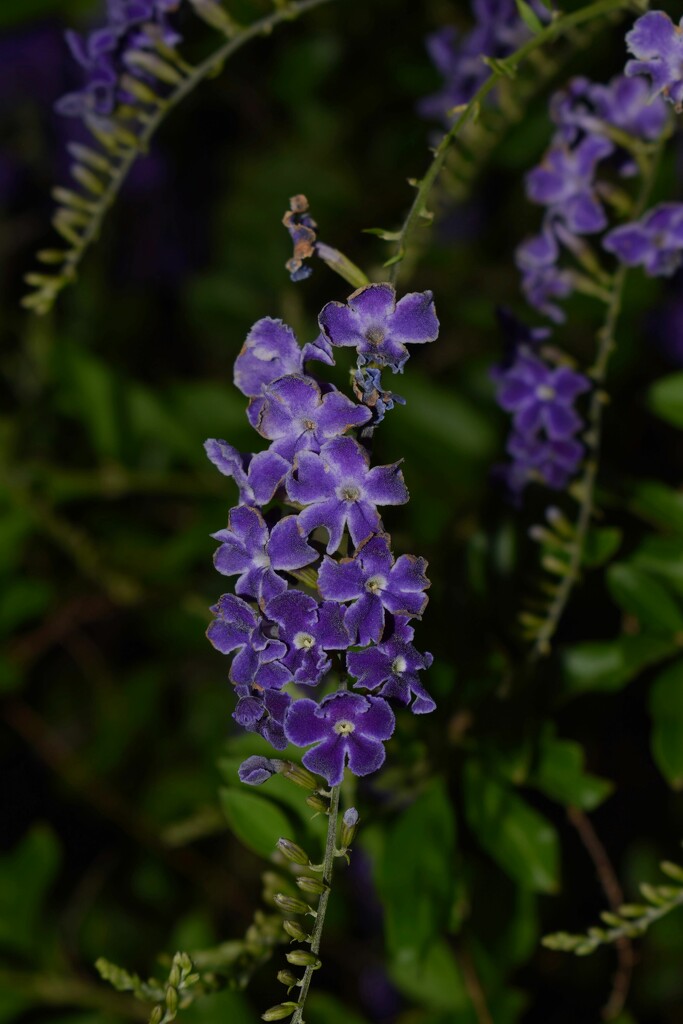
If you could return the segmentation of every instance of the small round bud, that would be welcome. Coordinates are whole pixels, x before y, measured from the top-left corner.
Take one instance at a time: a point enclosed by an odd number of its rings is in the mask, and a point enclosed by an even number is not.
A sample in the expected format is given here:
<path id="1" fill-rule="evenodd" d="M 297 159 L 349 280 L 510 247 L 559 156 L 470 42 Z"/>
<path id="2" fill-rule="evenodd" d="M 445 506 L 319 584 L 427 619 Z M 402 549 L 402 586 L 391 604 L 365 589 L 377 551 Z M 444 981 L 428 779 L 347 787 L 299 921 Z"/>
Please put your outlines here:
<path id="1" fill-rule="evenodd" d="M 299 984 L 299 978 L 290 971 L 285 969 L 282 969 L 277 974 L 277 980 L 282 984 L 291 988 Z"/>
<path id="2" fill-rule="evenodd" d="M 280 909 L 287 913 L 302 914 L 306 914 L 310 912 L 312 908 L 307 904 L 301 900 L 282 893 L 278 893 L 273 896 L 274 901 Z"/>
<path id="3" fill-rule="evenodd" d="M 169 986 L 166 990 L 166 995 L 165 999 L 167 1010 L 173 1015 L 177 1012 L 178 1006 L 178 992 L 176 988 Z"/>
<path id="4" fill-rule="evenodd" d="M 308 854 L 299 845 L 288 839 L 280 837 L 277 843 L 278 850 L 289 860 L 301 865 L 307 865 L 309 862 Z"/>
<path id="5" fill-rule="evenodd" d="M 160 1024 L 163 1016 L 163 1010 L 160 1005 L 155 1006 L 150 1015 L 149 1024 Z"/>
<path id="6" fill-rule="evenodd" d="M 288 919 L 283 922 L 283 928 L 291 938 L 297 941 L 302 942 L 310 941 L 311 936 L 301 926 L 297 921 Z"/>
<path id="7" fill-rule="evenodd" d="M 181 978 L 181 968 L 176 958 L 175 957 L 168 977 L 168 985 L 174 988 L 178 988 Z"/>
<path id="8" fill-rule="evenodd" d="M 261 785 L 279 771 L 279 766 L 283 762 L 261 756 L 254 755 L 246 759 L 239 767 L 238 774 L 241 781 L 249 785 Z"/>
<path id="9" fill-rule="evenodd" d="M 321 966 L 321 962 L 316 955 L 309 951 L 301 949 L 296 949 L 286 953 L 286 958 L 288 962 L 296 966 L 319 968 Z"/>
<path id="10" fill-rule="evenodd" d="M 347 849 L 352 843 L 356 833 L 359 822 L 359 815 L 357 810 L 352 806 L 343 814 L 341 833 L 341 844 L 343 849 Z"/>

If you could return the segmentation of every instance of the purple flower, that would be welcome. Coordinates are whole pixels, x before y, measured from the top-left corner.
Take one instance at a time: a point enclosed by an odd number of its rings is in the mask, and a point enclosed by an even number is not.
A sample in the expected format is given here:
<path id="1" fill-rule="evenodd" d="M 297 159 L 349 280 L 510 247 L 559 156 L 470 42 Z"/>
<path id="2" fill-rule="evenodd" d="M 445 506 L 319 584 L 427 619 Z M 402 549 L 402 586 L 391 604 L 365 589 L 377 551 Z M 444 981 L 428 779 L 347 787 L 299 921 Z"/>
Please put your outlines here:
<path id="1" fill-rule="evenodd" d="M 320 704 L 306 698 L 295 701 L 291 704 L 285 720 L 285 735 L 289 741 L 299 746 L 316 745 L 303 756 L 303 764 L 312 771 L 324 776 L 330 786 L 340 785 L 346 761 L 352 773 L 358 776 L 365 776 L 379 769 L 385 760 L 384 742 L 393 734 L 395 722 L 393 713 L 385 700 L 347 692 L 338 692 L 324 698 Z"/>
<path id="2" fill-rule="evenodd" d="M 371 412 L 365 407 L 355 403 L 341 392 L 334 389 L 322 395 L 320 387 L 311 377 L 299 375 L 288 375 L 275 380 L 264 389 L 264 399 L 255 399 L 261 404 L 256 428 L 262 436 L 272 441 L 270 450 L 291 461 L 298 450 L 308 449 L 318 452 L 327 441 L 367 422 L 371 417 Z"/>
<path id="3" fill-rule="evenodd" d="M 291 500 L 306 507 L 299 515 L 299 522 L 307 535 L 319 527 L 324 527 L 330 536 L 326 551 L 330 554 L 339 549 L 346 525 L 356 547 L 369 536 L 381 531 L 381 522 L 377 509 L 378 505 L 396 505 L 406 503 L 409 497 L 398 462 L 392 465 L 370 468 L 369 457 L 363 448 L 353 439 L 344 437 L 328 442 L 319 453 L 304 451 L 297 454 L 292 472 L 287 481 L 287 491 Z"/>
<path id="4" fill-rule="evenodd" d="M 571 80 L 566 88 L 554 94 L 551 100 L 550 109 L 552 119 L 559 127 L 561 136 L 569 143 L 575 142 L 582 133 L 596 135 L 605 134 L 605 126 L 613 126 L 636 138 L 654 142 L 661 135 L 667 120 L 666 104 L 659 98 L 651 99 L 645 79 L 631 79 L 619 74 L 607 84 L 594 83 L 582 76 Z"/>
<path id="5" fill-rule="evenodd" d="M 430 584 L 425 574 L 427 563 L 425 559 L 403 554 L 395 563 L 386 534 L 371 537 L 359 546 L 354 558 L 337 561 L 325 556 L 319 571 L 318 584 L 322 597 L 337 602 L 351 602 L 346 614 L 345 623 L 352 638 L 357 638 L 361 645 L 379 641 L 384 631 L 386 611 L 394 615 L 421 617 L 429 599 L 424 592 Z"/>
<path id="6" fill-rule="evenodd" d="M 395 632 L 393 636 L 378 646 L 372 646 L 363 651 L 351 652 L 347 655 L 347 669 L 356 680 L 355 686 L 379 691 L 382 697 L 395 699 L 406 706 L 413 696 L 411 711 L 417 715 L 432 712 L 437 706 L 420 681 L 419 672 L 429 668 L 434 660 L 430 653 L 420 654 L 412 643 L 413 631 L 407 626 Z"/>
<path id="7" fill-rule="evenodd" d="M 287 583 L 276 571 L 289 571 L 301 568 L 317 559 L 318 553 L 307 544 L 301 533 L 296 516 L 288 516 L 277 522 L 270 532 L 261 514 L 251 506 L 244 505 L 231 509 L 228 527 L 213 534 L 213 538 L 222 543 L 214 555 L 214 564 L 217 570 L 226 576 L 239 575 L 234 591 L 240 595 L 255 598 L 262 607 L 273 598 L 287 589 Z"/>
<path id="8" fill-rule="evenodd" d="M 531 200 L 548 207 L 551 214 L 564 221 L 570 231 L 576 234 L 594 233 L 603 230 L 607 224 L 605 213 L 595 194 L 594 182 L 596 165 L 614 151 L 614 145 L 608 138 L 588 136 L 572 149 L 561 143 L 557 143 L 547 152 L 540 165 L 532 170 L 526 177 L 527 194 Z"/>
<path id="9" fill-rule="evenodd" d="M 252 755 L 239 765 L 238 774 L 241 781 L 249 785 L 261 785 L 278 772 L 278 763 L 271 759 L 262 756 Z"/>
<path id="10" fill-rule="evenodd" d="M 560 253 L 552 222 L 546 221 L 541 234 L 533 237 L 520 244 L 515 252 L 515 260 L 522 273 L 522 289 L 529 304 L 555 322 L 560 323 L 566 318 L 564 312 L 554 300 L 568 297 L 574 291 L 574 279 L 571 271 L 560 268 L 557 264 Z"/>
<path id="11" fill-rule="evenodd" d="M 395 404 L 405 405 L 405 400 L 402 396 L 384 389 L 381 379 L 381 370 L 377 368 L 364 366 L 356 369 L 353 374 L 352 385 L 356 397 L 372 410 L 373 422 L 373 427 L 383 421 L 386 411 L 392 410 Z"/>
<path id="12" fill-rule="evenodd" d="M 633 28 L 626 36 L 627 49 L 636 59 L 627 62 L 625 69 L 626 76 L 645 75 L 650 78 L 653 95 L 661 94 L 679 109 L 683 101 L 683 18 L 678 26 L 674 24 L 668 14 L 662 11 L 651 11 L 639 18 L 635 23 Z"/>
<path id="13" fill-rule="evenodd" d="M 500 375 L 498 384 L 497 401 L 503 409 L 514 414 L 514 427 L 524 437 L 535 433 L 541 428 L 545 429 L 550 439 L 554 441 L 566 440 L 574 435 L 581 426 L 581 419 L 572 407 L 576 397 L 590 387 L 588 379 L 564 366 L 554 369 L 547 366 L 539 359 L 529 353 L 522 353 L 507 371 Z"/>
<path id="14" fill-rule="evenodd" d="M 359 288 L 348 299 L 346 304 L 334 301 L 327 304 L 319 314 L 319 325 L 324 336 L 334 346 L 357 347 L 360 364 L 367 363 L 389 367 L 395 372 L 401 371 L 409 356 L 406 345 L 431 342 L 437 338 L 439 329 L 431 291 L 407 294 L 397 304 L 395 289 L 389 283 L 378 283 Z"/>
<path id="15" fill-rule="evenodd" d="M 269 450 L 252 455 L 239 453 L 235 448 L 223 440 L 209 439 L 204 445 L 208 458 L 222 474 L 233 478 L 238 487 L 240 502 L 249 505 L 262 506 L 269 503 L 291 467 L 287 460 L 273 451 Z"/>
<path id="16" fill-rule="evenodd" d="M 513 434 L 508 441 L 507 450 L 513 458 L 513 463 L 509 470 L 507 481 L 512 490 L 518 492 L 530 481 L 537 480 L 554 490 L 563 490 L 579 468 L 584 452 L 583 446 L 573 438 L 558 440 L 548 440 L 520 434 Z"/>
<path id="17" fill-rule="evenodd" d="M 681 264 L 683 255 L 683 203 L 661 203 L 648 212 L 641 220 L 623 225 L 609 232 L 603 240 L 603 247 L 616 255 L 619 260 L 629 266 L 643 266 L 648 276 L 671 276 Z"/>
<path id="18" fill-rule="evenodd" d="M 267 689 L 262 691 L 257 687 L 246 684 L 235 687 L 239 699 L 233 717 L 245 730 L 258 733 L 277 750 L 284 750 L 287 745 L 284 729 L 284 722 L 287 711 L 291 704 L 291 698 L 287 693 Z"/>
<path id="19" fill-rule="evenodd" d="M 223 654 L 235 654 L 230 671 L 230 679 L 237 685 L 255 685 L 261 689 L 278 689 L 291 679 L 291 673 L 282 665 L 281 660 L 287 653 L 286 645 L 278 640 L 268 637 L 264 631 L 263 621 L 249 604 L 234 595 L 228 594 L 222 596 L 211 610 L 216 617 L 207 629 L 207 637 L 215 648 Z"/>
<path id="20" fill-rule="evenodd" d="M 273 599 L 267 606 L 267 616 L 279 626 L 278 637 L 287 644 L 289 651 L 282 664 L 293 674 L 294 682 L 301 685 L 317 685 L 332 665 L 326 653 L 330 650 L 346 650 L 351 642 L 344 620 L 344 610 L 337 604 L 330 602 L 317 603 L 314 598 L 299 591 L 290 590 Z"/>
<path id="21" fill-rule="evenodd" d="M 250 398 L 260 400 L 250 402 L 247 415 L 252 426 L 256 426 L 263 403 L 263 395 L 267 387 L 278 378 L 292 374 L 302 374 L 305 360 L 314 359 L 333 365 L 334 361 L 329 343 L 322 337 L 315 342 L 300 348 L 293 330 L 281 320 L 267 317 L 256 322 L 252 327 L 234 365 L 234 383 L 243 394 Z"/>

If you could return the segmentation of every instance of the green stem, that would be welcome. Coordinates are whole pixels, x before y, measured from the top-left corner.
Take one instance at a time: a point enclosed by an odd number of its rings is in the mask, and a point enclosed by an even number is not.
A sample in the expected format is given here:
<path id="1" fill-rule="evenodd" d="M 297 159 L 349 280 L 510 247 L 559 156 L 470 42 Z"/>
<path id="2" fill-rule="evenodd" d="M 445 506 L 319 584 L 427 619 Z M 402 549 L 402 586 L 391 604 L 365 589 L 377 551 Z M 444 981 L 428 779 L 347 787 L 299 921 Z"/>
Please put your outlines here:
<path id="1" fill-rule="evenodd" d="M 461 108 L 455 122 L 444 136 L 434 152 L 432 163 L 418 185 L 414 201 L 398 234 L 396 253 L 386 265 L 391 266 L 390 281 L 395 284 L 412 234 L 426 210 L 427 199 L 442 170 L 449 148 L 467 123 L 477 118 L 483 101 L 503 77 L 514 77 L 519 65 L 547 43 L 554 41 L 576 26 L 619 10 L 634 6 L 633 0 L 599 0 L 576 11 L 557 17 L 514 53 L 503 60 L 495 61 L 489 76 L 469 102 Z"/>
<path id="2" fill-rule="evenodd" d="M 325 918 L 330 896 L 336 847 L 341 786 L 332 787 L 325 849 L 323 862 L 322 879 L 326 887 L 324 892 L 320 895 L 315 922 L 310 942 L 312 953 L 318 956 L 320 949 Z M 303 1014 L 315 967 L 307 967 L 302 978 L 297 1008 L 291 1019 L 291 1024 L 303 1024 Z"/>
<path id="3" fill-rule="evenodd" d="M 60 274 L 66 283 L 75 278 L 76 271 L 86 251 L 98 238 L 103 222 L 140 154 L 146 152 L 154 135 L 169 113 L 204 80 L 219 72 L 224 62 L 249 41 L 260 35 L 267 35 L 280 23 L 293 20 L 300 15 L 331 0 L 292 0 L 281 5 L 271 14 L 259 19 L 223 44 L 201 63 L 192 69 L 165 99 L 155 112 L 147 117 L 136 146 L 131 148 L 123 157 L 112 175 L 105 191 L 97 201 L 96 208 L 84 229 L 78 243 L 68 253 L 60 268 Z M 37 312 L 44 313 L 48 311 L 52 303 L 47 301 Z"/>

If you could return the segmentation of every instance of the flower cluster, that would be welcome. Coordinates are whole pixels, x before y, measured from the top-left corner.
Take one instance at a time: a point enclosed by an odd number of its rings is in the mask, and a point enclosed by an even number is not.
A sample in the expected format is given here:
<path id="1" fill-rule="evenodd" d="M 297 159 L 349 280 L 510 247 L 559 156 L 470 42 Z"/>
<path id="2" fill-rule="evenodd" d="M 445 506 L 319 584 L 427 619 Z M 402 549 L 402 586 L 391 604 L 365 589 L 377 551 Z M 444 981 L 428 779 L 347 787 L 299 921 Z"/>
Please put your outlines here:
<path id="1" fill-rule="evenodd" d="M 499 473 L 513 496 L 517 497 L 528 483 L 537 481 L 555 490 L 564 489 L 577 470 L 585 451 L 577 436 L 582 427 L 582 421 L 574 406 L 576 399 L 590 387 L 588 379 L 565 365 L 550 364 L 548 355 L 540 350 L 540 343 L 549 333 L 543 329 L 528 330 L 507 313 L 500 319 L 508 340 L 508 354 L 503 363 L 492 372 L 498 404 L 512 416 L 512 430 L 507 443 L 507 451 L 513 461 L 500 469 Z"/>
<path id="2" fill-rule="evenodd" d="M 632 30 L 626 35 L 626 41 L 629 51 L 636 59 L 628 62 L 625 69 L 627 76 L 636 76 L 645 75 L 650 79 L 653 96 L 662 96 L 676 107 L 680 111 L 683 107 L 683 18 L 677 27 L 666 12 L 659 11 L 650 11 L 637 20 Z"/>
<path id="3" fill-rule="evenodd" d="M 370 423 L 374 411 L 306 372 L 306 362 L 333 363 L 333 347 L 355 346 L 361 364 L 400 370 L 408 357 L 407 345 L 435 339 L 439 329 L 430 293 L 411 293 L 397 302 L 392 286 L 374 283 L 353 293 L 346 303 L 328 302 L 319 315 L 320 337 L 301 348 L 292 330 L 280 320 L 265 318 L 254 324 L 235 363 L 234 383 L 249 400 L 247 415 L 252 426 L 271 445 L 255 455 L 242 455 L 224 440 L 206 441 L 207 456 L 222 473 L 236 480 L 240 503 L 230 511 L 227 527 L 213 535 L 219 543 L 213 563 L 221 574 L 236 577 L 234 594 L 224 594 L 215 605 L 207 635 L 216 649 L 232 657 L 230 675 L 238 700 L 234 717 L 245 729 L 260 733 L 279 751 L 290 742 L 308 749 L 303 763 L 337 786 L 347 764 L 357 776 L 374 772 L 385 760 L 384 742 L 393 734 L 394 716 L 388 700 L 411 706 L 413 713 L 426 713 L 436 706 L 419 679 L 433 659 L 415 649 L 412 621 L 422 615 L 427 602 L 426 561 L 408 554 L 395 558 L 378 509 L 409 500 L 399 463 L 373 467 L 367 450 L 352 433 Z M 337 657 L 339 672 L 355 680 L 353 690 L 324 691 Z M 254 785 L 268 777 L 268 770 L 251 759 L 241 776 Z M 297 688 L 325 694 L 318 700 L 297 695 Z"/>
<path id="4" fill-rule="evenodd" d="M 83 70 L 84 84 L 80 90 L 65 95 L 57 103 L 58 112 L 67 116 L 108 121 L 119 104 L 135 103 L 136 99 L 126 85 L 126 80 L 136 79 L 143 83 L 150 81 L 143 68 L 135 61 L 135 54 L 156 50 L 159 44 L 174 48 L 181 39 L 169 20 L 169 14 L 178 8 L 181 0 L 107 0 L 107 20 L 105 25 L 92 31 L 84 38 L 71 30 L 65 34 L 71 53 Z"/>
<path id="5" fill-rule="evenodd" d="M 562 322 L 566 316 L 558 301 L 587 286 L 581 271 L 588 249 L 584 237 L 603 233 L 610 226 L 606 205 L 615 191 L 606 172 L 610 170 L 623 178 L 637 174 L 637 165 L 625 143 L 630 139 L 636 144 L 652 142 L 660 137 L 667 123 L 665 103 L 659 98 L 651 99 L 645 80 L 618 76 L 606 84 L 596 84 L 584 78 L 574 79 L 551 99 L 550 112 L 557 129 L 542 162 L 526 176 L 528 198 L 546 208 L 540 234 L 526 240 L 518 247 L 516 258 L 522 277 L 522 287 L 529 304 L 555 322 Z M 571 257 L 572 265 L 566 266 L 565 256 Z"/>
<path id="6" fill-rule="evenodd" d="M 474 27 L 462 37 L 453 26 L 446 26 L 427 38 L 427 48 L 433 63 L 445 80 L 442 89 L 421 101 L 419 111 L 426 118 L 434 118 L 448 122 L 453 109 L 470 101 L 491 72 L 485 62 L 485 58 L 502 59 L 517 50 L 532 35 L 520 15 L 516 0 L 473 0 Z M 530 6 L 539 21 L 547 21 L 550 12 L 540 0 L 531 0 Z"/>

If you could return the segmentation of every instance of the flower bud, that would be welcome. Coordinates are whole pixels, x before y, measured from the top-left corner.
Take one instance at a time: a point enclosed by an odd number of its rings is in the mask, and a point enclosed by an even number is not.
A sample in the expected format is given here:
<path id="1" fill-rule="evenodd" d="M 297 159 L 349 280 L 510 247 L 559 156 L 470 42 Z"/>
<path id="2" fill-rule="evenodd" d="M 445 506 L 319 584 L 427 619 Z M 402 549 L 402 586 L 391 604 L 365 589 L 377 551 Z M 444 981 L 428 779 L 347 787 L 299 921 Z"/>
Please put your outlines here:
<path id="1" fill-rule="evenodd" d="M 303 766 L 290 761 L 281 762 L 282 767 L 278 769 L 283 775 L 286 778 L 305 789 L 314 790 L 318 789 L 318 781 L 316 777 Z"/>
<path id="2" fill-rule="evenodd" d="M 317 793 L 307 797 L 306 802 L 309 807 L 313 808 L 316 812 L 328 814 L 330 805 L 328 799 Z"/>
<path id="3" fill-rule="evenodd" d="M 171 1015 L 175 1015 L 178 1008 L 178 992 L 176 988 L 169 986 L 166 990 L 166 995 L 165 999 L 167 1010 Z"/>
<path id="4" fill-rule="evenodd" d="M 282 1003 L 272 1007 L 265 1011 L 261 1016 L 263 1021 L 275 1021 L 284 1019 L 290 1016 L 297 1008 L 299 1004 L 291 1002 Z"/>
<path id="5" fill-rule="evenodd" d="M 155 1006 L 150 1015 L 149 1024 L 160 1024 L 163 1016 L 163 1010 L 160 1005 Z"/>
<path id="6" fill-rule="evenodd" d="M 279 766 L 283 762 L 261 756 L 254 755 L 249 757 L 239 766 L 238 774 L 241 781 L 249 785 L 261 785 L 280 770 Z"/>
<path id="7" fill-rule="evenodd" d="M 287 913 L 302 914 L 307 914 L 313 909 L 302 900 L 287 895 L 283 893 L 278 893 L 273 896 L 274 901 L 280 909 Z"/>
<path id="8" fill-rule="evenodd" d="M 289 860 L 301 865 L 307 865 L 309 862 L 309 858 L 306 852 L 299 845 L 288 839 L 280 837 L 277 843 L 278 850 Z"/>
<path id="9" fill-rule="evenodd" d="M 319 968 L 321 966 L 321 962 L 316 955 L 309 951 L 301 949 L 296 949 L 286 953 L 286 958 L 288 962 L 296 966 Z"/>
<path id="10" fill-rule="evenodd" d="M 296 885 L 304 892 L 320 895 L 328 888 L 323 882 L 316 878 L 308 876 L 301 876 L 296 879 Z"/>
<path id="11" fill-rule="evenodd" d="M 341 844 L 343 849 L 347 849 L 352 843 L 356 833 L 359 820 L 359 814 L 355 808 L 351 807 L 343 814 L 341 833 Z"/>
<path id="12" fill-rule="evenodd" d="M 168 978 L 168 985 L 176 989 L 179 986 L 181 978 L 181 969 L 179 964 L 175 958 L 174 959 Z"/>
<path id="13" fill-rule="evenodd" d="M 311 937 L 297 921 L 288 919 L 283 922 L 283 928 L 292 939 L 301 942 L 305 942 L 310 941 Z"/>
<path id="14" fill-rule="evenodd" d="M 289 970 L 284 969 L 277 972 L 277 980 L 282 984 L 291 988 L 299 984 L 299 978 Z"/>

